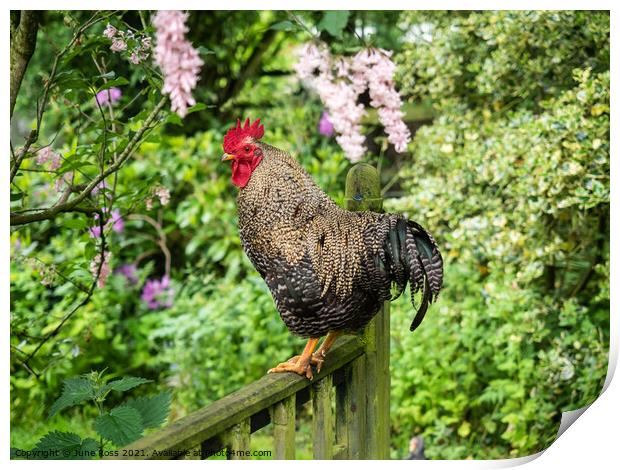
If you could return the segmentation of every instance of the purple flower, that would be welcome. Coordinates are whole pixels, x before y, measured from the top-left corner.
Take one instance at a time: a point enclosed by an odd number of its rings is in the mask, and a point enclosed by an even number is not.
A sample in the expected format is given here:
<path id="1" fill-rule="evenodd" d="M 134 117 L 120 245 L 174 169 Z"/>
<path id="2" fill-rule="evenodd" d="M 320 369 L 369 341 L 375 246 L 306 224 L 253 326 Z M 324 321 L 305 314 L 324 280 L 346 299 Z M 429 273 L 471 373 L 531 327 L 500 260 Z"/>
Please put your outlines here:
<path id="1" fill-rule="evenodd" d="M 121 98 L 122 94 L 121 89 L 114 87 L 109 89 L 103 90 L 96 94 L 96 100 L 98 104 L 102 106 L 107 104 L 108 102 L 111 103 L 117 102 Z"/>
<path id="2" fill-rule="evenodd" d="M 147 280 L 142 292 L 141 298 L 147 305 L 149 309 L 153 310 L 161 308 L 167 308 L 172 306 L 174 293 L 170 286 L 170 279 L 168 275 L 164 275 L 161 280 L 153 279 Z"/>
<path id="3" fill-rule="evenodd" d="M 118 268 L 115 273 L 123 275 L 129 282 L 129 283 L 133 285 L 137 283 L 139 279 L 138 280 L 137 268 L 135 264 L 131 263 L 129 264 L 125 264 Z"/>
<path id="4" fill-rule="evenodd" d="M 116 233 L 122 233 L 124 230 L 124 222 L 121 215 L 119 210 L 118 209 L 114 209 L 111 214 L 112 228 Z"/>
<path id="5" fill-rule="evenodd" d="M 94 238 L 100 238 L 101 234 L 101 227 L 98 225 L 94 226 L 89 228 L 90 235 Z"/>
<path id="6" fill-rule="evenodd" d="M 334 129 L 333 125 L 330 120 L 327 112 L 323 110 L 318 126 L 318 130 L 320 134 L 327 137 L 331 137 L 334 133 Z"/>
<path id="7" fill-rule="evenodd" d="M 92 193 L 94 195 L 98 194 L 100 191 L 104 191 L 109 189 L 109 187 L 106 181 L 104 180 L 103 180 L 93 188 Z M 109 198 L 113 197 L 112 196 L 111 194 L 107 194 L 108 199 Z"/>

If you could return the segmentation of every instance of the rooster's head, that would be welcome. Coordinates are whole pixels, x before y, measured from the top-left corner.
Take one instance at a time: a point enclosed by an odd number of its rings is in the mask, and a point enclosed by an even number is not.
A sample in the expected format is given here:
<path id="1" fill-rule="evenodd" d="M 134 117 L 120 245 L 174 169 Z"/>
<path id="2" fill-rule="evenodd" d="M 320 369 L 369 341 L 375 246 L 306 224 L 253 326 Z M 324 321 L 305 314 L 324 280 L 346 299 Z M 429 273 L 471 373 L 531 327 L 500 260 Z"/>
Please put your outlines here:
<path id="1" fill-rule="evenodd" d="M 257 144 L 264 134 L 264 127 L 260 123 L 260 118 L 250 125 L 250 119 L 246 119 L 244 126 L 241 126 L 240 120 L 237 120 L 236 126 L 228 130 L 224 138 L 223 148 L 225 152 L 221 160 L 224 161 L 232 160 L 232 183 L 241 188 L 246 187 L 251 175 L 262 159 L 263 155 L 262 151 Z"/>

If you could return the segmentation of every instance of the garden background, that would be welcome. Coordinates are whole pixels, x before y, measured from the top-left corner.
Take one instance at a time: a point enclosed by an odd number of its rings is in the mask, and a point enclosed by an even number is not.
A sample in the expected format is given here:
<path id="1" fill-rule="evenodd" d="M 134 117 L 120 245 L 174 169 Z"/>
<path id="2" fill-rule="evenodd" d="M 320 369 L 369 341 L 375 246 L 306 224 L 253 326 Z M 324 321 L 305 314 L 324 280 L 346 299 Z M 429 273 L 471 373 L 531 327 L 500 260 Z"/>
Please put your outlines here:
<path id="1" fill-rule="evenodd" d="M 440 299 L 413 335 L 407 329 L 413 313 L 407 295 L 392 303 L 391 392 L 392 458 L 405 458 L 410 437 L 424 436 L 426 457 L 448 459 L 517 457 L 539 452 L 555 439 L 562 411 L 579 408 L 595 400 L 606 377 L 609 333 L 609 13 L 605 12 L 299 12 L 239 11 L 189 12 L 187 35 L 203 62 L 193 96 L 196 102 L 182 119 L 162 94 L 162 76 L 151 55 L 154 12 L 13 11 L 11 19 L 11 447 L 32 448 L 48 430 L 70 431 L 95 438 L 92 420 L 100 412 L 95 405 L 68 409 L 47 418 L 65 379 L 97 371 L 106 377 L 139 376 L 153 381 L 123 395 L 109 394 L 109 402 L 170 390 L 170 422 L 262 376 L 268 368 L 294 354 L 304 342 L 286 332 L 266 286 L 241 249 L 229 166 L 220 163 L 223 135 L 238 117 L 261 118 L 266 130 L 264 141 L 293 153 L 327 193 L 341 204 L 346 173 L 352 164 L 330 130 L 319 124 L 326 105 L 295 74 L 299 48 L 310 42 L 326 43 L 333 55 L 351 56 L 370 46 L 392 51 L 396 84 L 413 138 L 405 152 L 397 153 L 372 109 L 362 120 L 367 149 L 363 160 L 380 167 L 386 210 L 402 212 L 430 229 L 444 254 L 446 281 Z M 108 25 L 124 35 L 125 49 L 119 46 Z M 110 171 L 100 184 L 89 184 Z M 13 79 L 23 70 L 21 85 Z"/>

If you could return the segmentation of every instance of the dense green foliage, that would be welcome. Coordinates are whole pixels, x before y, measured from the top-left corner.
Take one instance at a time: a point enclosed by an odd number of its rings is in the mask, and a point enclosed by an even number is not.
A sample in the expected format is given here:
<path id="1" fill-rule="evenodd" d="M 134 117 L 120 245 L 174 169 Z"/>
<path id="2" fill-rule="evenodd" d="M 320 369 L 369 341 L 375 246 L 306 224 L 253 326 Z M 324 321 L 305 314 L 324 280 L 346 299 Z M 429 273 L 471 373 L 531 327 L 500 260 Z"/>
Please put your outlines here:
<path id="1" fill-rule="evenodd" d="M 609 19 L 607 14 L 538 12 L 472 13 L 460 18 L 441 18 L 428 29 L 432 39 L 406 48 L 400 57 L 405 89 L 413 100 L 431 100 L 439 117 L 417 133 L 412 151 L 415 164 L 400 171 L 406 196 L 389 202 L 389 207 L 423 220 L 441 241 L 447 267 L 447 280 L 441 303 L 416 336 L 402 334 L 407 319 L 397 318 L 401 327 L 393 326 L 395 341 L 393 383 L 402 401 L 394 402 L 397 427 L 429 433 L 428 456 L 455 458 L 497 458 L 529 454 L 543 449 L 555 439 L 560 411 L 578 408 L 597 398 L 607 370 L 609 293 Z M 407 20 L 418 25 L 421 15 L 411 14 Z"/>
<path id="2" fill-rule="evenodd" d="M 132 442 L 142 436 L 145 430 L 159 427 L 165 421 L 169 411 L 171 397 L 168 391 L 153 395 L 131 399 L 109 410 L 106 409 L 106 397 L 112 392 L 125 392 L 150 381 L 137 377 L 124 377 L 114 380 L 102 373 L 94 372 L 64 380 L 62 394 L 51 406 L 48 416 L 52 417 L 64 409 L 88 403 L 99 411 L 93 423 L 94 430 L 99 438 L 99 442 L 91 437 L 83 438 L 73 432 L 51 431 L 41 438 L 33 449 L 11 448 L 11 457 L 40 460 L 44 459 L 86 460 L 98 457 L 118 455 L 116 449 L 109 446 L 123 446 Z"/>
<path id="3" fill-rule="evenodd" d="M 561 410 L 577 408 L 597 398 L 607 367 L 609 296 L 609 15 L 589 12 L 403 12 L 300 13 L 292 17 L 282 12 L 215 12 L 189 15 L 190 36 L 205 62 L 196 96 L 199 105 L 182 121 L 165 106 L 155 127 L 105 190 L 88 199 L 94 205 L 119 209 L 124 221 L 124 231 L 104 230 L 113 270 L 132 263 L 138 267 L 134 281 L 116 271 L 64 324 L 61 320 L 81 302 L 92 279 L 90 267 L 102 244 L 88 232 L 99 223 L 90 215 L 71 212 L 11 229 L 11 446 L 34 449 L 40 437 L 53 429 L 94 437 L 89 423 L 97 409 L 68 409 L 44 422 L 66 378 L 106 368 L 117 376 L 131 375 L 151 378 L 143 393 L 172 388 L 171 420 L 195 410 L 263 375 L 269 367 L 297 352 L 304 342 L 286 332 L 264 283 L 241 250 L 229 167 L 219 163 L 223 133 L 236 116 L 260 117 L 266 125 L 265 141 L 294 153 L 326 192 L 341 203 L 348 162 L 334 140 L 316 133 L 322 107 L 317 97 L 303 90 L 292 72 L 295 47 L 311 39 L 304 27 L 320 26 L 316 33 L 337 53 L 361 47 L 352 25 L 366 28 L 365 42 L 394 50 L 402 95 L 415 110 L 421 103 L 434 107 L 435 121 L 418 129 L 408 155 L 397 158 L 381 136 L 369 143 L 386 181 L 386 208 L 405 213 L 431 230 L 440 245 L 446 264 L 445 290 L 413 336 L 407 329 L 412 315 L 409 299 L 400 298 L 392 308 L 392 455 L 402 459 L 410 436 L 422 434 L 429 458 L 501 458 L 531 454 L 547 447 L 556 435 Z M 136 67 L 110 49 L 101 33 L 108 19 L 93 26 L 60 63 L 60 79 L 52 90 L 38 145 L 50 144 L 67 159 L 56 173 L 40 172 L 33 156 L 26 159 L 11 188 L 12 211 L 51 204 L 58 198 L 54 183 L 72 170 L 78 175 L 75 184 L 85 184 L 126 147 L 160 98 L 161 78 L 148 61 Z M 91 15 L 84 12 L 47 12 L 41 20 L 38 45 L 21 89 L 13 119 L 14 147 L 23 145 L 23 133 L 34 124 L 33 104 L 51 68 L 51 57 L 69 41 L 73 31 Z M 174 296 L 171 306 L 152 309 L 141 298 L 146 281 L 169 275 Z M 120 29 L 134 28 L 137 34 L 152 34 L 148 12 L 113 14 L 109 21 Z M 113 84 L 123 91 L 111 120 L 97 108 L 93 93 Z M 162 204 L 153 192 L 162 187 L 170 189 L 170 202 Z M 370 118 L 364 122 L 367 135 L 376 136 L 376 123 Z M 109 395 L 109 407 L 123 406 L 119 396 Z M 22 361 L 36 350 L 26 368 Z M 36 351 L 46 334 L 51 337 Z"/>

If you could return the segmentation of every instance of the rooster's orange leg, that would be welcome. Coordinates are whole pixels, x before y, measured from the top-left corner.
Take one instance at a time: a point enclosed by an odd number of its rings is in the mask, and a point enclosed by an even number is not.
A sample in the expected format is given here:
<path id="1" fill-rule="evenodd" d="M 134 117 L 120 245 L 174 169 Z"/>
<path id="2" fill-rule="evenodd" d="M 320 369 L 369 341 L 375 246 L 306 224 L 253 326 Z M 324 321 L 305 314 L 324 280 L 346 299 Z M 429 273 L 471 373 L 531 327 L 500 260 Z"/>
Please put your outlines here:
<path id="1" fill-rule="evenodd" d="M 342 335 L 342 331 L 329 331 L 326 337 L 317 351 L 313 355 L 311 363 L 317 366 L 317 373 L 319 373 L 321 369 L 323 363 L 327 352 L 331 348 L 338 337 Z"/>
<path id="2" fill-rule="evenodd" d="M 268 373 L 293 372 L 303 376 L 305 375 L 308 379 L 312 380 L 313 376 L 311 366 L 312 354 L 317 345 L 319 338 L 310 338 L 307 343 L 301 356 L 295 356 L 296 361 L 289 360 L 289 361 L 281 363 L 277 366 L 269 370 Z"/>

